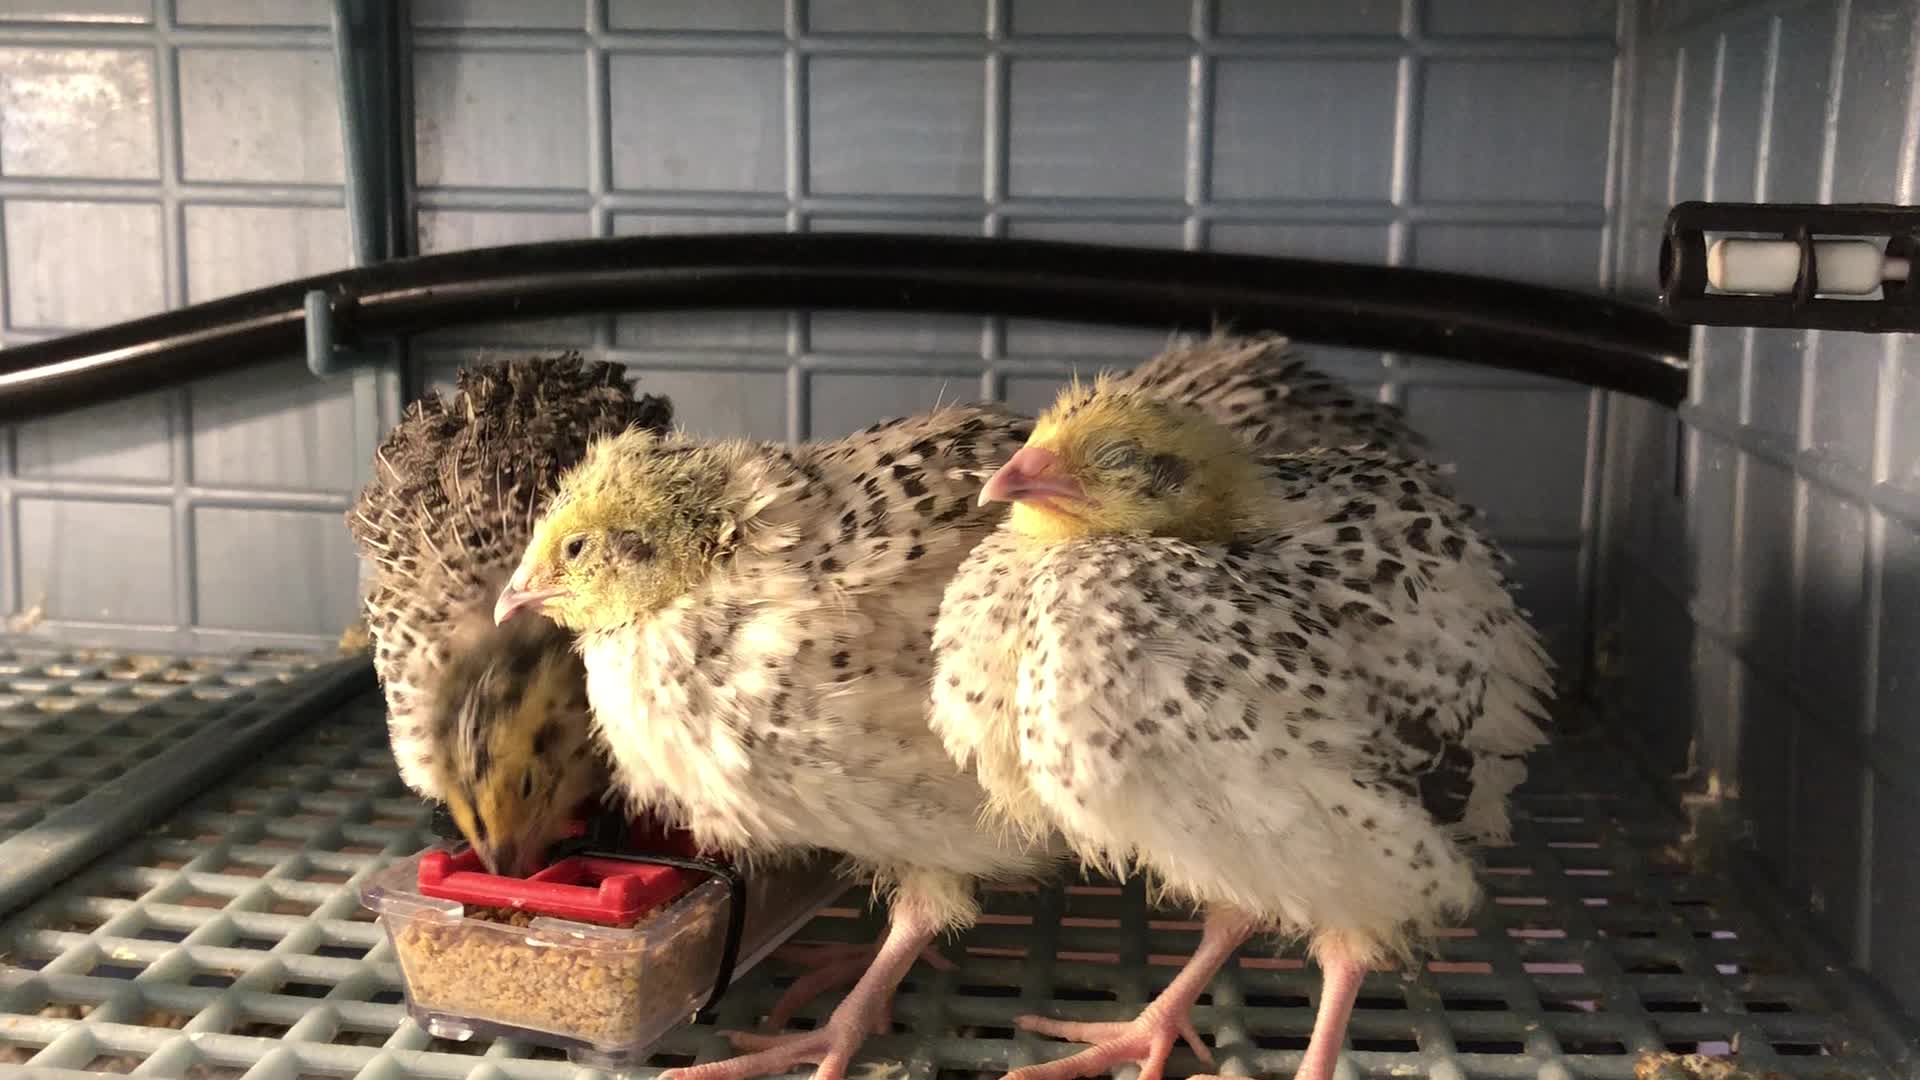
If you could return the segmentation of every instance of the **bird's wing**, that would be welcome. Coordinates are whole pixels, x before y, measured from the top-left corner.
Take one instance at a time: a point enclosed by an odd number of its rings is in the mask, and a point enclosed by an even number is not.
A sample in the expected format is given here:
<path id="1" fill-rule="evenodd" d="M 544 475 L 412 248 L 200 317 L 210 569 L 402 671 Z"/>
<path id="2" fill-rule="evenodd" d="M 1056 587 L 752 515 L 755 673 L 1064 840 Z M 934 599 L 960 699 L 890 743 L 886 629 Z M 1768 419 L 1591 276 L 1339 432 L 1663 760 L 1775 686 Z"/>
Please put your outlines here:
<path id="1" fill-rule="evenodd" d="M 762 471 L 750 481 L 765 493 L 752 522 L 768 540 L 760 556 L 801 571 L 832 593 L 848 595 L 880 591 L 917 597 L 914 609 L 930 630 L 941 586 L 967 552 L 1006 512 L 1003 504 L 978 505 L 978 495 L 987 477 L 1022 445 L 1031 431 L 1032 421 L 1000 405 L 985 403 L 944 407 L 922 415 L 885 421 L 845 438 L 791 449 L 769 446 L 761 450 Z"/>
<path id="2" fill-rule="evenodd" d="M 1511 771 L 1489 772 L 1482 759 L 1523 766 L 1471 745 L 1465 725 L 1482 720 L 1488 675 L 1447 666 L 1466 650 L 1466 634 L 1422 625 L 1381 592 L 1356 587 L 1362 572 L 1378 574 L 1381 556 L 1365 544 L 1341 544 L 1325 530 L 1304 530 L 1241 544 L 1198 545 L 1167 539 L 1118 539 L 1061 546 L 1030 575 L 1025 636 L 1014 692 L 1018 756 L 1036 801 L 1084 856 L 1113 871 L 1147 867 L 1173 894 L 1201 903 L 1228 903 L 1300 929 L 1345 928 L 1393 948 L 1406 926 L 1448 917 L 1470 905 L 1476 888 L 1463 847 L 1476 813 L 1504 826 Z"/>
<path id="3" fill-rule="evenodd" d="M 409 559 L 453 552 L 466 561 L 513 558 L 531 531 L 534 505 L 552 489 L 559 474 L 577 462 L 591 439 L 636 426 L 664 432 L 672 423 L 671 403 L 658 395 L 634 396 L 621 367 L 608 362 L 585 363 L 577 352 L 525 358 L 461 369 L 450 399 L 433 392 L 413 403 L 376 451 L 371 478 L 347 515 L 347 526 L 363 552 L 380 567 L 411 571 Z"/>
<path id="4" fill-rule="evenodd" d="M 409 785 L 426 796 L 441 795 L 433 759 L 443 740 L 435 730 L 428 698 L 455 650 L 491 628 L 491 604 L 530 535 L 535 513 L 563 471 L 578 461 L 591 439 L 637 425 L 662 432 L 672 421 L 671 403 L 652 395 L 635 398 L 620 366 L 566 354 L 530 357 L 463 369 L 450 399 L 433 393 L 412 404 L 375 453 L 372 476 L 347 514 L 347 527 L 375 570 L 365 609 L 379 675 L 386 693 L 394 752 Z"/>
<path id="5" fill-rule="evenodd" d="M 1353 388 L 1308 364 L 1284 338 L 1268 335 L 1231 337 L 1219 335 L 1174 346 L 1118 379 L 1116 387 L 1194 405 L 1241 436 L 1258 453 L 1279 453 L 1328 446 L 1371 445 L 1415 457 L 1426 442 L 1408 423 L 1398 406 L 1358 395 Z"/>
<path id="6" fill-rule="evenodd" d="M 1441 727 L 1463 731 L 1468 746 L 1498 753 L 1525 753 L 1541 741 L 1534 721 L 1546 719 L 1546 701 L 1552 694 L 1551 662 L 1539 635 L 1515 601 L 1506 572 L 1512 561 L 1481 528 L 1479 511 L 1452 496 L 1447 476 L 1436 466 L 1376 450 L 1316 450 L 1263 458 L 1270 491 L 1276 498 L 1274 542 L 1293 543 L 1310 558 L 1314 569 L 1343 590 L 1375 599 L 1395 622 L 1372 633 L 1378 642 L 1431 647 L 1429 667 L 1452 672 L 1453 683 L 1484 673 L 1486 700 L 1453 694 L 1454 713 L 1441 710 Z M 1336 572 L 1328 575 L 1321 562 L 1332 562 Z"/>

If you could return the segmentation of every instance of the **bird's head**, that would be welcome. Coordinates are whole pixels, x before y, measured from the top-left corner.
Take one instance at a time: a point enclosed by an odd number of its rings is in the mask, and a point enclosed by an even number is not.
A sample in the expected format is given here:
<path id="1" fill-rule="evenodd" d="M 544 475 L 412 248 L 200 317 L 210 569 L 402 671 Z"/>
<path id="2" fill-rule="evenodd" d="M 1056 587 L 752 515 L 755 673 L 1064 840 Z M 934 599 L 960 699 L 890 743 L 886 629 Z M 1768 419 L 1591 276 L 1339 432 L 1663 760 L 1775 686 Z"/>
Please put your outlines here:
<path id="1" fill-rule="evenodd" d="M 521 562 L 497 601 L 494 620 L 501 625 L 522 611 L 539 611 L 576 633 L 600 630 L 643 619 L 683 596 L 705 578 L 714 560 L 727 550 L 736 518 L 727 511 L 730 470 L 725 449 L 675 439 L 663 440 L 646 431 L 635 429 L 595 443 L 580 463 L 563 477 L 553 500 L 536 525 Z"/>
<path id="2" fill-rule="evenodd" d="M 1011 501 L 1010 528 L 1033 539 L 1055 542 L 1105 535 L 1154 535 L 1204 541 L 1229 536 L 1265 499 L 1252 455 L 1235 434 L 1192 407 L 1117 389 L 1105 376 L 1092 385 L 1073 384 L 1040 416 L 1027 443 L 990 478 L 980 494 L 981 501 Z"/>
<path id="3" fill-rule="evenodd" d="M 491 872 L 519 877 L 540 869 L 551 846 L 563 836 L 575 809 L 607 788 L 608 770 L 593 740 L 582 660 L 571 649 L 570 636 L 547 619 L 530 617 L 508 626 L 491 629 L 457 654 L 436 687 L 433 703 L 437 728 L 451 735 L 444 787 L 448 813 Z"/>

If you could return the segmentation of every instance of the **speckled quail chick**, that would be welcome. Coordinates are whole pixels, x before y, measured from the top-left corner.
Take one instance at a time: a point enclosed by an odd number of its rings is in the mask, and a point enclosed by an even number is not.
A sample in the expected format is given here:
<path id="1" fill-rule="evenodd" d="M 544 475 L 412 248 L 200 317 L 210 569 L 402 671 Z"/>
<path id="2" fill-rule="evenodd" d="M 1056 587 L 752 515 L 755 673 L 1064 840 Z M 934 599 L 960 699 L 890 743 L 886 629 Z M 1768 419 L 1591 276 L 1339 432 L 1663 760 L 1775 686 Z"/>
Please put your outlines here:
<path id="1" fill-rule="evenodd" d="M 449 801 L 451 814 L 490 866 L 515 875 L 531 871 L 564 824 L 565 812 L 607 780 L 600 756 L 585 752 L 584 672 L 562 644 L 572 638 L 541 617 L 496 632 L 480 624 L 473 605 L 464 600 L 441 611 L 424 601 L 436 580 L 481 568 L 489 577 L 504 573 L 502 551 L 526 540 L 531 525 L 525 518 L 503 519 L 492 532 L 454 533 L 444 523 L 497 514 L 506 500 L 525 506 L 525 492 L 551 493 L 559 468 L 578 459 L 587 437 L 617 431 L 622 423 L 664 432 L 673 413 L 663 397 L 634 398 L 612 365 L 583 365 L 573 354 L 483 366 L 464 375 L 452 402 L 427 398 L 394 430 L 376 462 L 377 474 L 349 521 L 381 569 L 369 609 L 395 613 L 381 667 L 396 724 L 394 750 L 415 790 Z M 1211 337 L 1172 347 L 1131 373 L 1130 385 L 1163 397 L 1198 402 L 1255 445 L 1273 449 L 1359 441 L 1412 448 L 1419 442 L 1395 407 L 1366 398 L 1306 364 L 1281 337 Z M 781 1021 L 811 992 L 862 969 L 862 950 L 823 950 L 823 969 L 802 979 L 772 1016 Z M 447 639 L 422 648 L 415 624 Z M 424 757 L 435 757 L 446 781 L 428 777 Z M 423 697 L 424 670 L 443 690 Z M 455 493 L 468 502 L 456 516 L 448 510 Z M 413 718 L 415 701 L 428 702 L 426 720 Z M 441 537 L 422 554 L 419 539 Z"/>
<path id="2" fill-rule="evenodd" d="M 1141 869 L 1170 897 L 1206 910 L 1198 953 L 1135 1021 L 1086 1025 L 1025 1016 L 1022 1028 L 1095 1045 L 1063 1060 L 1016 1070 L 1018 1080 L 1071 1080 L 1140 1060 L 1143 1080 L 1157 1080 L 1176 1038 L 1210 1061 L 1188 1018 L 1191 1006 L 1235 949 L 1257 930 L 1305 937 L 1324 974 L 1319 1013 L 1298 1076 L 1328 1080 L 1365 969 L 1407 955 L 1425 932 L 1467 911 L 1479 894 L 1467 842 L 1503 840 L 1509 829 L 1506 795 L 1525 777 L 1524 756 L 1544 740 L 1537 722 L 1552 691 L 1547 656 L 1502 579 L 1503 558 L 1439 484 L 1435 467 L 1370 447 L 1259 454 L 1202 413 L 1107 382 L 1069 390 L 1037 423 L 1029 443 L 986 483 L 980 498 L 1014 504 L 1005 524 L 974 549 L 947 589 L 935 639 L 938 662 L 931 723 L 956 761 L 978 774 L 1013 835 L 1061 834 L 1085 863 L 1120 875 Z"/>
<path id="3" fill-rule="evenodd" d="M 972 921 L 974 879 L 1026 879 L 1047 869 L 1049 851 L 1008 843 L 973 827 L 983 801 L 978 787 L 948 760 L 925 726 L 931 631 L 944 579 L 1000 515 L 975 501 L 984 477 L 1020 445 L 1030 421 L 995 405 L 954 407 L 881 425 L 845 439 L 799 447 L 656 437 L 636 430 L 598 443 L 563 481 L 496 610 L 503 626 L 535 608 L 578 634 L 595 724 L 614 760 L 616 783 L 636 806 L 674 807 L 702 847 L 755 866 L 812 848 L 845 853 L 893 897 L 889 932 L 853 991 L 821 1029 L 776 1040 L 736 1034 L 736 1044 L 763 1053 L 678 1071 L 697 1080 L 786 1072 L 803 1061 L 818 1061 L 822 1080 L 842 1075 L 855 1049 L 886 1021 L 893 990 L 939 931 Z"/>
<path id="4" fill-rule="evenodd" d="M 1049 836 L 1016 841 L 978 828 L 986 798 L 972 776 L 956 767 L 927 726 L 932 634 L 943 587 L 962 559 L 999 520 L 1005 507 L 980 504 L 981 484 L 1027 439 L 1032 421 L 994 405 L 967 405 L 880 424 L 844 439 L 795 447 L 627 434 L 600 442 L 563 482 L 496 609 L 502 624 L 537 609 L 579 634 L 596 725 L 614 756 L 618 786 L 637 804 L 678 806 L 696 837 L 709 848 L 753 861 L 815 846 L 844 853 L 893 895 L 889 931 L 852 991 L 820 1029 L 783 1037 L 733 1036 L 748 1056 L 677 1071 L 682 1080 L 739 1080 L 817 1061 L 819 1080 L 837 1080 L 866 1036 L 885 1027 L 895 987 L 938 933 L 973 921 L 975 881 L 1028 878 L 1049 869 L 1058 850 Z M 1251 438 L 1322 437 L 1361 442 L 1373 431 L 1408 437 L 1394 410 L 1362 399 L 1301 364 L 1278 339 L 1217 339 L 1172 351 L 1119 380 L 1147 396 L 1198 403 Z M 775 1010 L 775 1022 L 797 1005 L 792 991 Z"/>
<path id="5" fill-rule="evenodd" d="M 497 628 L 492 605 L 532 532 L 537 509 L 552 492 L 562 471 L 578 462 L 591 439 L 628 430 L 665 431 L 673 420 L 670 402 L 654 395 L 635 397 L 621 367 L 566 353 L 478 365 L 459 372 L 451 399 L 433 393 L 412 404 L 376 452 L 371 479 L 347 515 L 348 528 L 375 571 L 363 608 L 388 706 L 392 749 L 406 783 L 424 797 L 441 801 L 490 869 L 515 876 L 534 870 L 576 806 L 605 788 L 607 771 L 589 726 L 584 669 L 567 632 L 544 618 Z"/>

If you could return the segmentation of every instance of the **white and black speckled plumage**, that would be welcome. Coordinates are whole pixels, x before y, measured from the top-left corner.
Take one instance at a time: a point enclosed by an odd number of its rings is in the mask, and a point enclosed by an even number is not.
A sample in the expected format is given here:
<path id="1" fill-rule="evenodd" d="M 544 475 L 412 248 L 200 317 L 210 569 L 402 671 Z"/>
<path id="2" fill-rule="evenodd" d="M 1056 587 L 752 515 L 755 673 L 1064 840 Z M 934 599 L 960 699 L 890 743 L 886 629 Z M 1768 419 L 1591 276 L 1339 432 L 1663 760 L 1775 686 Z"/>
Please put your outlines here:
<path id="1" fill-rule="evenodd" d="M 990 802 L 973 773 L 956 765 L 927 724 L 934 630 L 944 588 L 964 559 L 1001 519 L 1005 508 L 977 502 L 985 480 L 1027 440 L 1034 422 L 999 406 L 970 404 L 880 424 L 847 438 L 797 447 L 629 436 L 600 443 L 564 482 L 501 603 L 504 617 L 534 601 L 579 634 L 595 721 L 615 762 L 615 780 L 635 803 L 671 810 L 710 848 L 751 859 L 771 859 L 813 847 L 839 851 L 895 894 L 888 945 L 827 1025 L 748 1058 L 692 1067 L 692 1080 L 727 1080 L 789 1070 L 798 1060 L 831 1061 L 820 1075 L 833 1078 L 879 1016 L 912 955 L 937 929 L 964 926 L 976 917 L 975 881 L 1037 876 L 1063 853 L 1055 835 L 1016 837 L 980 826 Z M 1199 406 L 1272 450 L 1318 441 L 1414 443 L 1394 409 L 1355 398 L 1296 360 L 1280 341 L 1214 340 L 1157 359 L 1118 383 Z"/>
<path id="2" fill-rule="evenodd" d="M 346 516 L 348 528 L 376 571 L 363 607 L 387 704 L 393 751 L 405 782 L 424 797 L 445 799 L 451 779 L 472 768 L 458 766 L 462 714 L 470 715 L 459 688 L 483 685 L 480 676 L 497 667 L 502 679 L 483 681 L 500 695 L 517 694 L 542 657 L 574 668 L 567 681 L 582 687 L 585 672 L 569 654 L 571 638 L 543 620 L 495 630 L 490 609 L 530 535 L 538 505 L 550 495 L 562 471 L 576 463 L 592 439 L 635 427 L 660 431 L 672 423 L 670 402 L 658 396 L 635 397 L 621 367 L 567 353 L 478 365 L 460 371 L 452 397 L 431 394 L 413 403 L 376 452 L 372 477 Z M 588 730 L 581 692 L 558 719 L 570 746 L 584 746 Z"/>
<path id="3" fill-rule="evenodd" d="M 694 591 L 650 617 L 581 634 L 595 718 L 617 763 L 616 778 L 635 803 L 680 806 L 695 834 L 720 849 L 746 854 L 809 844 L 849 853 L 884 882 L 919 874 L 921 892 L 939 894 L 942 921 L 959 926 L 973 918 L 972 880 L 1027 876 L 1044 869 L 1046 854 L 1014 848 L 976 827 L 984 802 L 974 778 L 956 770 L 925 726 L 932 634 L 943 587 L 972 548 L 1000 520 L 1005 508 L 976 504 L 981 482 L 1028 437 L 1032 420 L 995 405 L 968 405 L 880 424 L 843 439 L 797 447 L 629 439 L 595 447 L 594 457 L 619 459 L 622 474 L 646 473 L 666 456 L 710 458 L 713 481 L 688 493 L 732 516 L 737 541 Z M 1168 351 L 1120 380 L 1149 394 L 1190 402 L 1278 448 L 1323 438 L 1414 442 L 1392 407 L 1355 398 L 1296 357 L 1281 340 L 1214 339 Z M 569 487 L 554 508 L 586 493 Z"/>
<path id="4" fill-rule="evenodd" d="M 714 848 L 750 858 L 813 845 L 851 855 L 883 881 L 907 881 L 938 897 L 945 922 L 971 919 L 970 878 L 1030 875 L 1043 861 L 972 828 L 981 793 L 926 733 L 924 711 L 932 660 L 928 645 L 941 584 L 994 521 L 998 510 L 975 505 L 981 468 L 1010 454 L 1025 436 L 1028 421 L 996 406 L 963 406 L 876 426 L 846 439 L 798 447 L 619 440 L 596 447 L 594 455 L 617 455 L 620 470 L 646 471 L 665 455 L 702 455 L 712 460 L 714 487 L 688 493 L 734 519 L 736 541 L 692 592 L 648 618 L 581 633 L 581 645 L 597 724 L 616 761 L 616 779 L 635 803 L 679 807 L 695 836 Z"/>
<path id="5" fill-rule="evenodd" d="M 1534 722 L 1551 687 L 1545 653 L 1502 581 L 1502 558 L 1446 492 L 1434 467 L 1373 450 L 1322 450 L 1264 457 L 1263 476 L 1271 508 L 1263 526 L 1223 542 L 1198 543 L 1162 536 L 1103 536 L 1047 545 L 1004 527 L 977 546 L 948 588 L 935 644 L 939 665 L 931 723 L 956 759 L 976 769 L 1004 817 L 1029 832 L 1058 828 L 1083 857 L 1121 871 L 1141 866 L 1180 899 L 1247 911 L 1282 933 L 1338 936 L 1379 956 L 1401 952 L 1418 932 L 1460 914 L 1478 895 L 1465 840 L 1503 841 L 1508 829 L 1506 795 L 1526 776 L 1522 758 L 1544 738 Z"/>
<path id="6" fill-rule="evenodd" d="M 1309 365 L 1285 338 L 1273 335 L 1233 336 L 1219 334 L 1176 344 L 1128 374 L 1127 387 L 1164 400 L 1192 403 L 1262 453 L 1364 445 L 1395 452 L 1406 457 L 1419 457 L 1427 445 L 1397 406 L 1357 394 L 1352 387 Z"/>

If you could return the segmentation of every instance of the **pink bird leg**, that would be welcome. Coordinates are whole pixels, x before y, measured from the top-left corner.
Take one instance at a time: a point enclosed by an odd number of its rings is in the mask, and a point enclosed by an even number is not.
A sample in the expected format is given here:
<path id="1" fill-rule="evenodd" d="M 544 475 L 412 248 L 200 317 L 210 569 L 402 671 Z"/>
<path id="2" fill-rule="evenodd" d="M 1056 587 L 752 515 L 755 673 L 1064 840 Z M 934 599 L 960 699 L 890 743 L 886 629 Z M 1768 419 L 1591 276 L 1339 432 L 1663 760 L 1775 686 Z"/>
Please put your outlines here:
<path id="1" fill-rule="evenodd" d="M 1314 1027 L 1301 1063 L 1296 1071 L 1294 1080 L 1331 1080 L 1345 1037 L 1345 1032 L 1367 968 L 1354 951 L 1337 942 L 1338 938 L 1323 937 L 1316 945 L 1315 956 L 1322 969 L 1321 996 Z M 1195 1075 L 1188 1080 L 1229 1080 L 1223 1077 Z"/>
<path id="2" fill-rule="evenodd" d="M 775 1031 L 784 1029 L 793 1016 L 813 1000 L 828 990 L 857 983 L 858 978 L 875 962 L 886 939 L 883 933 L 881 941 L 872 945 L 836 944 L 784 947 L 773 954 L 776 958 L 810 969 L 794 981 L 774 1004 L 767 1017 L 766 1026 Z M 952 970 L 954 965 L 931 944 L 920 952 L 919 960 L 940 971 Z M 878 1025 L 883 1030 L 891 1026 L 889 1015 Z"/>
<path id="3" fill-rule="evenodd" d="M 849 1063 L 866 1039 L 889 1029 L 893 995 L 911 967 L 933 940 L 939 926 L 933 917 L 922 907 L 903 897 L 896 899 L 887 934 L 868 968 L 823 1026 L 812 1031 L 779 1035 L 761 1035 L 739 1032 L 725 1033 L 736 1049 L 748 1052 L 728 1060 L 667 1070 L 660 1080 L 741 1080 L 788 1073 L 802 1063 L 818 1064 L 813 1080 L 844 1080 Z"/>
<path id="4" fill-rule="evenodd" d="M 1175 1040 L 1183 1039 L 1201 1061 L 1211 1065 L 1213 1057 L 1190 1020 L 1190 1010 L 1213 977 L 1257 926 L 1254 920 L 1241 913 L 1223 908 L 1208 912 L 1199 948 L 1169 986 L 1131 1022 L 1077 1023 L 1032 1016 L 1015 1018 L 1019 1028 L 1061 1039 L 1094 1044 L 1090 1048 L 1053 1062 L 1022 1067 L 1009 1073 L 1004 1080 L 1072 1080 L 1104 1074 L 1117 1064 L 1130 1061 L 1140 1063 L 1139 1080 L 1160 1080 Z"/>
<path id="5" fill-rule="evenodd" d="M 1367 968 L 1350 949 L 1323 940 L 1314 952 L 1322 970 L 1321 998 L 1309 1044 L 1294 1080 L 1331 1080 L 1345 1037 L 1346 1029 Z"/>

